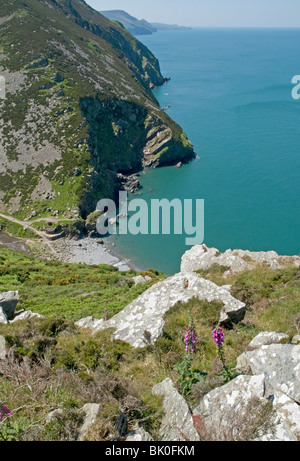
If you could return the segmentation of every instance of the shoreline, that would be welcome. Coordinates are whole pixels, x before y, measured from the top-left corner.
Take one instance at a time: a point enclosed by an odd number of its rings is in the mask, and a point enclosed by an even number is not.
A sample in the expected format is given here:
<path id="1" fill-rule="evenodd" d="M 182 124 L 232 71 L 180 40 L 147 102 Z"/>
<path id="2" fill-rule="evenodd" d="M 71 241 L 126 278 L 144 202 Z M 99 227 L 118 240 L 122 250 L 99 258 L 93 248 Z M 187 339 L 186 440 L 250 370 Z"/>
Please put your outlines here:
<path id="1" fill-rule="evenodd" d="M 131 262 L 130 260 L 123 258 L 110 248 L 104 239 L 97 239 L 89 237 L 83 237 L 77 240 L 64 237 L 52 242 L 52 245 L 57 254 L 57 259 L 63 262 L 74 263 L 80 263 L 90 265 L 95 265 L 106 264 L 115 267 L 124 272 L 132 270 L 137 270 Z M 103 243 L 99 243 L 99 241 L 103 241 Z"/>
<path id="2" fill-rule="evenodd" d="M 132 270 L 139 272 L 139 269 L 130 261 L 132 260 L 123 257 L 116 251 L 110 247 L 105 239 L 97 239 L 85 236 L 78 239 L 73 239 L 62 237 L 59 239 L 51 242 L 51 247 L 53 248 L 55 255 L 51 255 L 50 259 L 57 260 L 61 262 L 94 265 L 106 264 L 118 268 L 120 271 L 125 272 Z M 34 243 L 26 239 L 12 236 L 4 232 L 0 232 L 0 244 L 15 251 L 19 251 L 25 254 L 33 256 L 35 252 L 31 250 L 28 246 L 29 243 Z"/>

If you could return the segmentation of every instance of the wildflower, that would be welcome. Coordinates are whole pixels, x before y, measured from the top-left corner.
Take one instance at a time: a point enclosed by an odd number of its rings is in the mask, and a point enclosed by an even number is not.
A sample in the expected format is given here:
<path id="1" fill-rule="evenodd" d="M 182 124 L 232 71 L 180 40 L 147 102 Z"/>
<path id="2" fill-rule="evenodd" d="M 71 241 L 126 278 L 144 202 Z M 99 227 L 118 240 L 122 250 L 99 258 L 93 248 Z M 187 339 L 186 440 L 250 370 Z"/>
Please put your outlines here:
<path id="1" fill-rule="evenodd" d="M 193 319 L 190 315 L 190 325 L 187 330 L 184 340 L 186 347 L 185 346 L 185 350 L 188 354 L 188 352 L 195 353 L 196 349 L 197 339 L 197 335 L 195 331 Z"/>
<path id="2" fill-rule="evenodd" d="M 224 344 L 224 334 L 222 328 L 217 328 L 219 329 L 215 329 L 212 331 L 214 343 L 215 342 L 219 348 L 220 347 Z"/>
<path id="3" fill-rule="evenodd" d="M 224 354 L 223 345 L 225 341 L 224 338 L 224 333 L 222 328 L 218 327 L 212 331 L 213 339 L 215 343 L 218 347 L 218 355 L 220 360 L 222 364 L 222 369 L 225 381 L 225 382 L 229 382 L 232 378 L 231 374 L 226 364 L 226 362 Z"/>
<path id="4" fill-rule="evenodd" d="M 11 411 L 8 409 L 7 405 L 4 405 L 0 404 L 0 422 L 3 418 L 4 415 L 9 416 L 11 415 Z"/>

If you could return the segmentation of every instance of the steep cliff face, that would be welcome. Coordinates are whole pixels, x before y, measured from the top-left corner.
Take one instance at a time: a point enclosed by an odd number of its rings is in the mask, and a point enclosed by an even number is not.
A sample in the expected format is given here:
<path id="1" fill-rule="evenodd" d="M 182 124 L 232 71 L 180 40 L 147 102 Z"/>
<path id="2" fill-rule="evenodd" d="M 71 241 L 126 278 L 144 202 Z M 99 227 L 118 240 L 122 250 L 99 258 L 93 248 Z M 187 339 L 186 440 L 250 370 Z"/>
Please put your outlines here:
<path id="1" fill-rule="evenodd" d="M 158 61 L 149 50 L 132 36 L 120 25 L 105 18 L 80 0 L 13 0 L 1 7 L 0 30 L 0 75 L 6 78 L 6 100 L 0 100 L 0 209 L 26 217 L 32 214 L 45 215 L 54 214 L 61 217 L 80 214 L 84 217 L 93 210 L 100 197 L 113 197 L 119 186 L 118 173 L 132 173 L 146 166 L 160 166 L 190 159 L 193 155 L 193 149 L 182 130 L 159 106 L 150 89 L 167 81 L 161 74 Z"/>

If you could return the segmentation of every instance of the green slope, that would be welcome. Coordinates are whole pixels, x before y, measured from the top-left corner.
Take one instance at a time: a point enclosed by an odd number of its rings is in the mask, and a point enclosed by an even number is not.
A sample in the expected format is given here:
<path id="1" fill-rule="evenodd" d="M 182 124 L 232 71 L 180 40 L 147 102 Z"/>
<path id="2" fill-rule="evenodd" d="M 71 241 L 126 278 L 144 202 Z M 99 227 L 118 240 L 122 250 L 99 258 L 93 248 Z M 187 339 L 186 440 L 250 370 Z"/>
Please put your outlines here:
<path id="1" fill-rule="evenodd" d="M 22 217 L 30 217 L 33 211 L 38 215 L 54 215 L 63 218 L 79 215 L 85 218 L 94 208 L 100 198 L 114 196 L 119 187 L 117 172 L 129 173 L 147 166 L 158 166 L 188 160 L 193 156 L 192 147 L 181 128 L 160 108 L 151 90 L 155 86 L 164 84 L 166 80 L 161 74 L 158 61 L 148 49 L 125 30 L 122 26 L 107 19 L 80 0 L 25 0 L 13 0 L 2 6 L 0 24 L 0 74 L 6 78 L 6 99 L 0 101 L 0 209 Z"/>

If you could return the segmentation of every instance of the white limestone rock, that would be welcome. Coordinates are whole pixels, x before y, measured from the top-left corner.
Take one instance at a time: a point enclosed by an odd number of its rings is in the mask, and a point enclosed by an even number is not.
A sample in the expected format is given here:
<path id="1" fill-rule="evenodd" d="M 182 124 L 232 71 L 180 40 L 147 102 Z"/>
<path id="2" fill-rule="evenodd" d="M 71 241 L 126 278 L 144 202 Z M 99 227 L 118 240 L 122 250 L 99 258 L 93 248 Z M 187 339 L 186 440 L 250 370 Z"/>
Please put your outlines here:
<path id="1" fill-rule="evenodd" d="M 83 425 L 81 426 L 78 438 L 78 441 L 84 441 L 87 433 L 91 425 L 93 425 L 95 422 L 100 409 L 100 404 L 94 403 L 87 403 L 89 404 L 85 404 L 82 408 L 82 411 L 84 419 Z"/>
<path id="2" fill-rule="evenodd" d="M 289 336 L 283 333 L 269 332 L 261 332 L 249 343 L 248 348 L 249 350 L 254 349 L 256 349 L 264 345 L 277 344 L 281 343 L 281 341 L 290 339 L 289 338 Z"/>
<path id="3" fill-rule="evenodd" d="M 237 362 L 237 369 L 251 371 L 252 374 L 264 374 L 266 385 L 266 392 L 273 396 L 277 392 L 281 392 L 299 404 L 300 404 L 300 345 L 282 344 L 272 344 L 263 346 L 253 351 L 247 351 L 238 357 Z"/>
<path id="4" fill-rule="evenodd" d="M 208 270 L 215 264 L 222 266 L 228 267 L 228 271 L 225 272 L 224 275 L 236 274 L 245 270 L 249 270 L 253 269 L 258 265 L 264 265 L 269 267 L 272 269 L 282 269 L 286 265 L 298 267 L 300 266 L 300 256 L 280 256 L 274 251 L 266 251 L 254 252 L 247 250 L 242 250 L 238 249 L 234 250 L 228 249 L 224 253 L 220 253 L 218 249 L 214 248 L 209 248 L 205 245 L 196 245 L 189 250 L 182 256 L 181 265 L 181 271 L 185 273 L 190 272 L 194 272 L 200 270 Z"/>
<path id="5" fill-rule="evenodd" d="M 0 300 L 1 322 L 3 323 L 9 321 L 13 318 L 15 311 L 17 305 L 19 301 L 19 292 L 17 291 L 7 291 L 9 292 L 4 292 L 0 294 Z"/>
<path id="6" fill-rule="evenodd" d="M 152 286 L 126 307 L 119 313 L 107 321 L 101 319 L 96 321 L 91 317 L 79 320 L 76 324 L 80 327 L 91 328 L 93 333 L 106 328 L 113 328 L 115 331 L 112 338 L 123 340 L 135 347 L 145 347 L 149 342 L 152 344 L 163 334 L 164 324 L 163 318 L 166 312 L 172 307 L 179 302 L 187 302 L 194 297 L 200 300 L 223 302 L 223 308 L 220 315 L 221 322 L 235 322 L 243 318 L 246 308 L 245 304 L 231 296 L 228 290 L 218 286 L 212 282 L 202 278 L 196 274 L 191 273 L 185 274 L 179 273 Z M 145 339 L 145 332 L 150 332 L 150 340 Z"/>
<path id="7" fill-rule="evenodd" d="M 149 433 L 147 432 L 142 428 L 138 428 L 128 433 L 126 440 L 128 442 L 148 442 L 153 441 L 153 439 Z"/>
<path id="8" fill-rule="evenodd" d="M 163 396 L 163 405 L 165 413 L 160 430 L 160 437 L 162 441 L 199 441 L 199 436 L 194 426 L 192 416 L 189 408 L 184 398 L 179 394 L 170 378 L 166 378 L 164 381 L 154 386 L 152 391 L 154 395 L 159 395 Z"/>
<path id="9" fill-rule="evenodd" d="M 0 335 L 0 360 L 5 360 L 6 356 L 6 342 L 4 337 Z"/>

